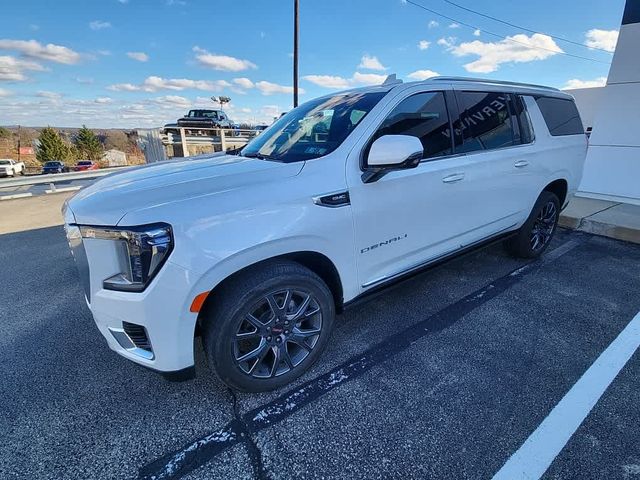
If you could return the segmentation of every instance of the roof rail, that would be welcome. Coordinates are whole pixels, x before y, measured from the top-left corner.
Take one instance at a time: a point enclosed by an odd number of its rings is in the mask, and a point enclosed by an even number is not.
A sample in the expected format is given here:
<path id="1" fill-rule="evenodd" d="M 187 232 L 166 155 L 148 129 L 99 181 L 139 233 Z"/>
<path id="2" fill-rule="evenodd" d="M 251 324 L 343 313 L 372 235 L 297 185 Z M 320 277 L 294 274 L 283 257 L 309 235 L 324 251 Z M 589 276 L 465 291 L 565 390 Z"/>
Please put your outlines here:
<path id="1" fill-rule="evenodd" d="M 518 82 L 506 81 L 487 79 L 467 77 L 445 76 L 439 76 L 428 79 L 435 81 L 460 81 L 490 84 L 504 85 L 520 87 L 526 87 L 539 89 L 543 89 L 555 91 L 560 91 L 559 89 L 552 87 L 541 85 Z"/>

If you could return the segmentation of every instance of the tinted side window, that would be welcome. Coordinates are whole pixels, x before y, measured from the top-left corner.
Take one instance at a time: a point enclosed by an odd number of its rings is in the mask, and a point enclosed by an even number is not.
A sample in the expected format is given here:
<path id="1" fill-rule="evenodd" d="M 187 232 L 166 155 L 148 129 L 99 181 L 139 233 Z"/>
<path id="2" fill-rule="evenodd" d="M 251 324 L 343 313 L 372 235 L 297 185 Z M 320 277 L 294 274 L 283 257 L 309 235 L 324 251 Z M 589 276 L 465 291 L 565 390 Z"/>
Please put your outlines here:
<path id="1" fill-rule="evenodd" d="M 508 94 L 492 92 L 458 92 L 457 96 L 460 109 L 460 119 L 454 123 L 454 128 L 462 132 L 463 144 L 456 148 L 456 153 L 463 153 L 507 147 L 516 144 L 514 126 L 508 105 L 510 96 Z"/>
<path id="2" fill-rule="evenodd" d="M 514 140 L 516 144 L 527 144 L 532 142 L 534 137 L 531 124 L 524 100 L 521 95 L 510 95 L 509 107 L 515 122 L 515 131 Z"/>
<path id="3" fill-rule="evenodd" d="M 452 152 L 451 132 L 444 92 L 429 92 L 417 94 L 407 98 L 397 105 L 385 120 L 377 132 L 376 137 L 384 135 L 408 135 L 417 137 L 421 140 L 424 150 L 423 159 L 431 158 L 451 154 Z"/>
<path id="4" fill-rule="evenodd" d="M 550 132 L 552 136 L 570 135 L 577 134 L 584 134 L 584 128 L 576 106 L 573 100 L 539 96 L 535 99 Z"/>

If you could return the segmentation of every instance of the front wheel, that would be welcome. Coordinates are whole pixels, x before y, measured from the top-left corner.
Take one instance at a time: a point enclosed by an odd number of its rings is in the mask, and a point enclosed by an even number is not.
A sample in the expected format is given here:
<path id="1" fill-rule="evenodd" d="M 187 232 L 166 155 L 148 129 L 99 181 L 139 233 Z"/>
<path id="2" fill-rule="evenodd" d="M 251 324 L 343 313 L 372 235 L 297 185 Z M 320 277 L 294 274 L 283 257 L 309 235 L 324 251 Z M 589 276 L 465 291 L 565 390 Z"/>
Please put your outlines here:
<path id="1" fill-rule="evenodd" d="M 539 257 L 548 247 L 557 227 L 560 209 L 560 203 L 558 198 L 554 193 L 547 191 L 543 191 L 538 198 L 530 215 L 516 235 L 505 242 L 506 249 L 512 254 L 517 257 L 530 259 Z"/>
<path id="2" fill-rule="evenodd" d="M 285 385 L 298 378 L 317 360 L 328 341 L 334 323 L 335 309 L 332 295 L 326 284 L 316 274 L 299 264 L 288 261 L 274 261 L 251 268 L 231 279 L 216 292 L 214 301 L 202 320 L 204 350 L 210 365 L 221 379 L 233 389 L 250 392 L 268 391 Z"/>

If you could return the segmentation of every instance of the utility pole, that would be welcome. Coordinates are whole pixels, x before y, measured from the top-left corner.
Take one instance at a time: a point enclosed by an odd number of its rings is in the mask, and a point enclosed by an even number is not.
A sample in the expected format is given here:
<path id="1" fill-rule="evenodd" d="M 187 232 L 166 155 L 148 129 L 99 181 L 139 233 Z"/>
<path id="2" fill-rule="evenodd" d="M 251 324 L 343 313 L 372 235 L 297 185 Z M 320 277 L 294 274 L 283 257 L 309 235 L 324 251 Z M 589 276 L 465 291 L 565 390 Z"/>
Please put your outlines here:
<path id="1" fill-rule="evenodd" d="M 298 106 L 298 52 L 299 30 L 299 0 L 294 0 L 294 39 L 293 62 L 293 106 L 294 108 Z"/>

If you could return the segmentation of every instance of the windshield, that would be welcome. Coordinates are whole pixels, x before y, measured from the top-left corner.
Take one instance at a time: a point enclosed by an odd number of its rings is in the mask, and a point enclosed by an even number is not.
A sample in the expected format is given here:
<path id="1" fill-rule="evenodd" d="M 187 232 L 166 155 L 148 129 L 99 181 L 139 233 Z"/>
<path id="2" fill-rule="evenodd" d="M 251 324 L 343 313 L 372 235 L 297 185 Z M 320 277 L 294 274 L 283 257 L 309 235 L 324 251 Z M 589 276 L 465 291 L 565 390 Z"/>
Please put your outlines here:
<path id="1" fill-rule="evenodd" d="M 385 96 L 386 92 L 363 93 L 357 92 L 316 99 L 306 103 L 293 110 L 282 117 L 264 133 L 254 139 L 240 152 L 243 156 L 274 160 L 287 163 L 317 158 L 328 154 L 336 149 L 356 126 L 377 103 Z"/>
<path id="2" fill-rule="evenodd" d="M 11 163 L 10 161 L 6 160 L 0 160 L 0 165 L 10 165 Z"/>
<path id="3" fill-rule="evenodd" d="M 79 167 L 80 166 L 85 166 L 90 165 L 93 163 L 90 161 L 82 161 L 78 162 Z"/>
<path id="4" fill-rule="evenodd" d="M 58 166 L 60 163 L 59 162 L 51 161 L 50 162 L 46 162 L 44 166 Z"/>
<path id="5" fill-rule="evenodd" d="M 200 118 L 217 118 L 217 113 L 216 111 L 204 110 L 192 110 L 188 113 L 188 117 L 195 118 L 195 117 Z"/>

